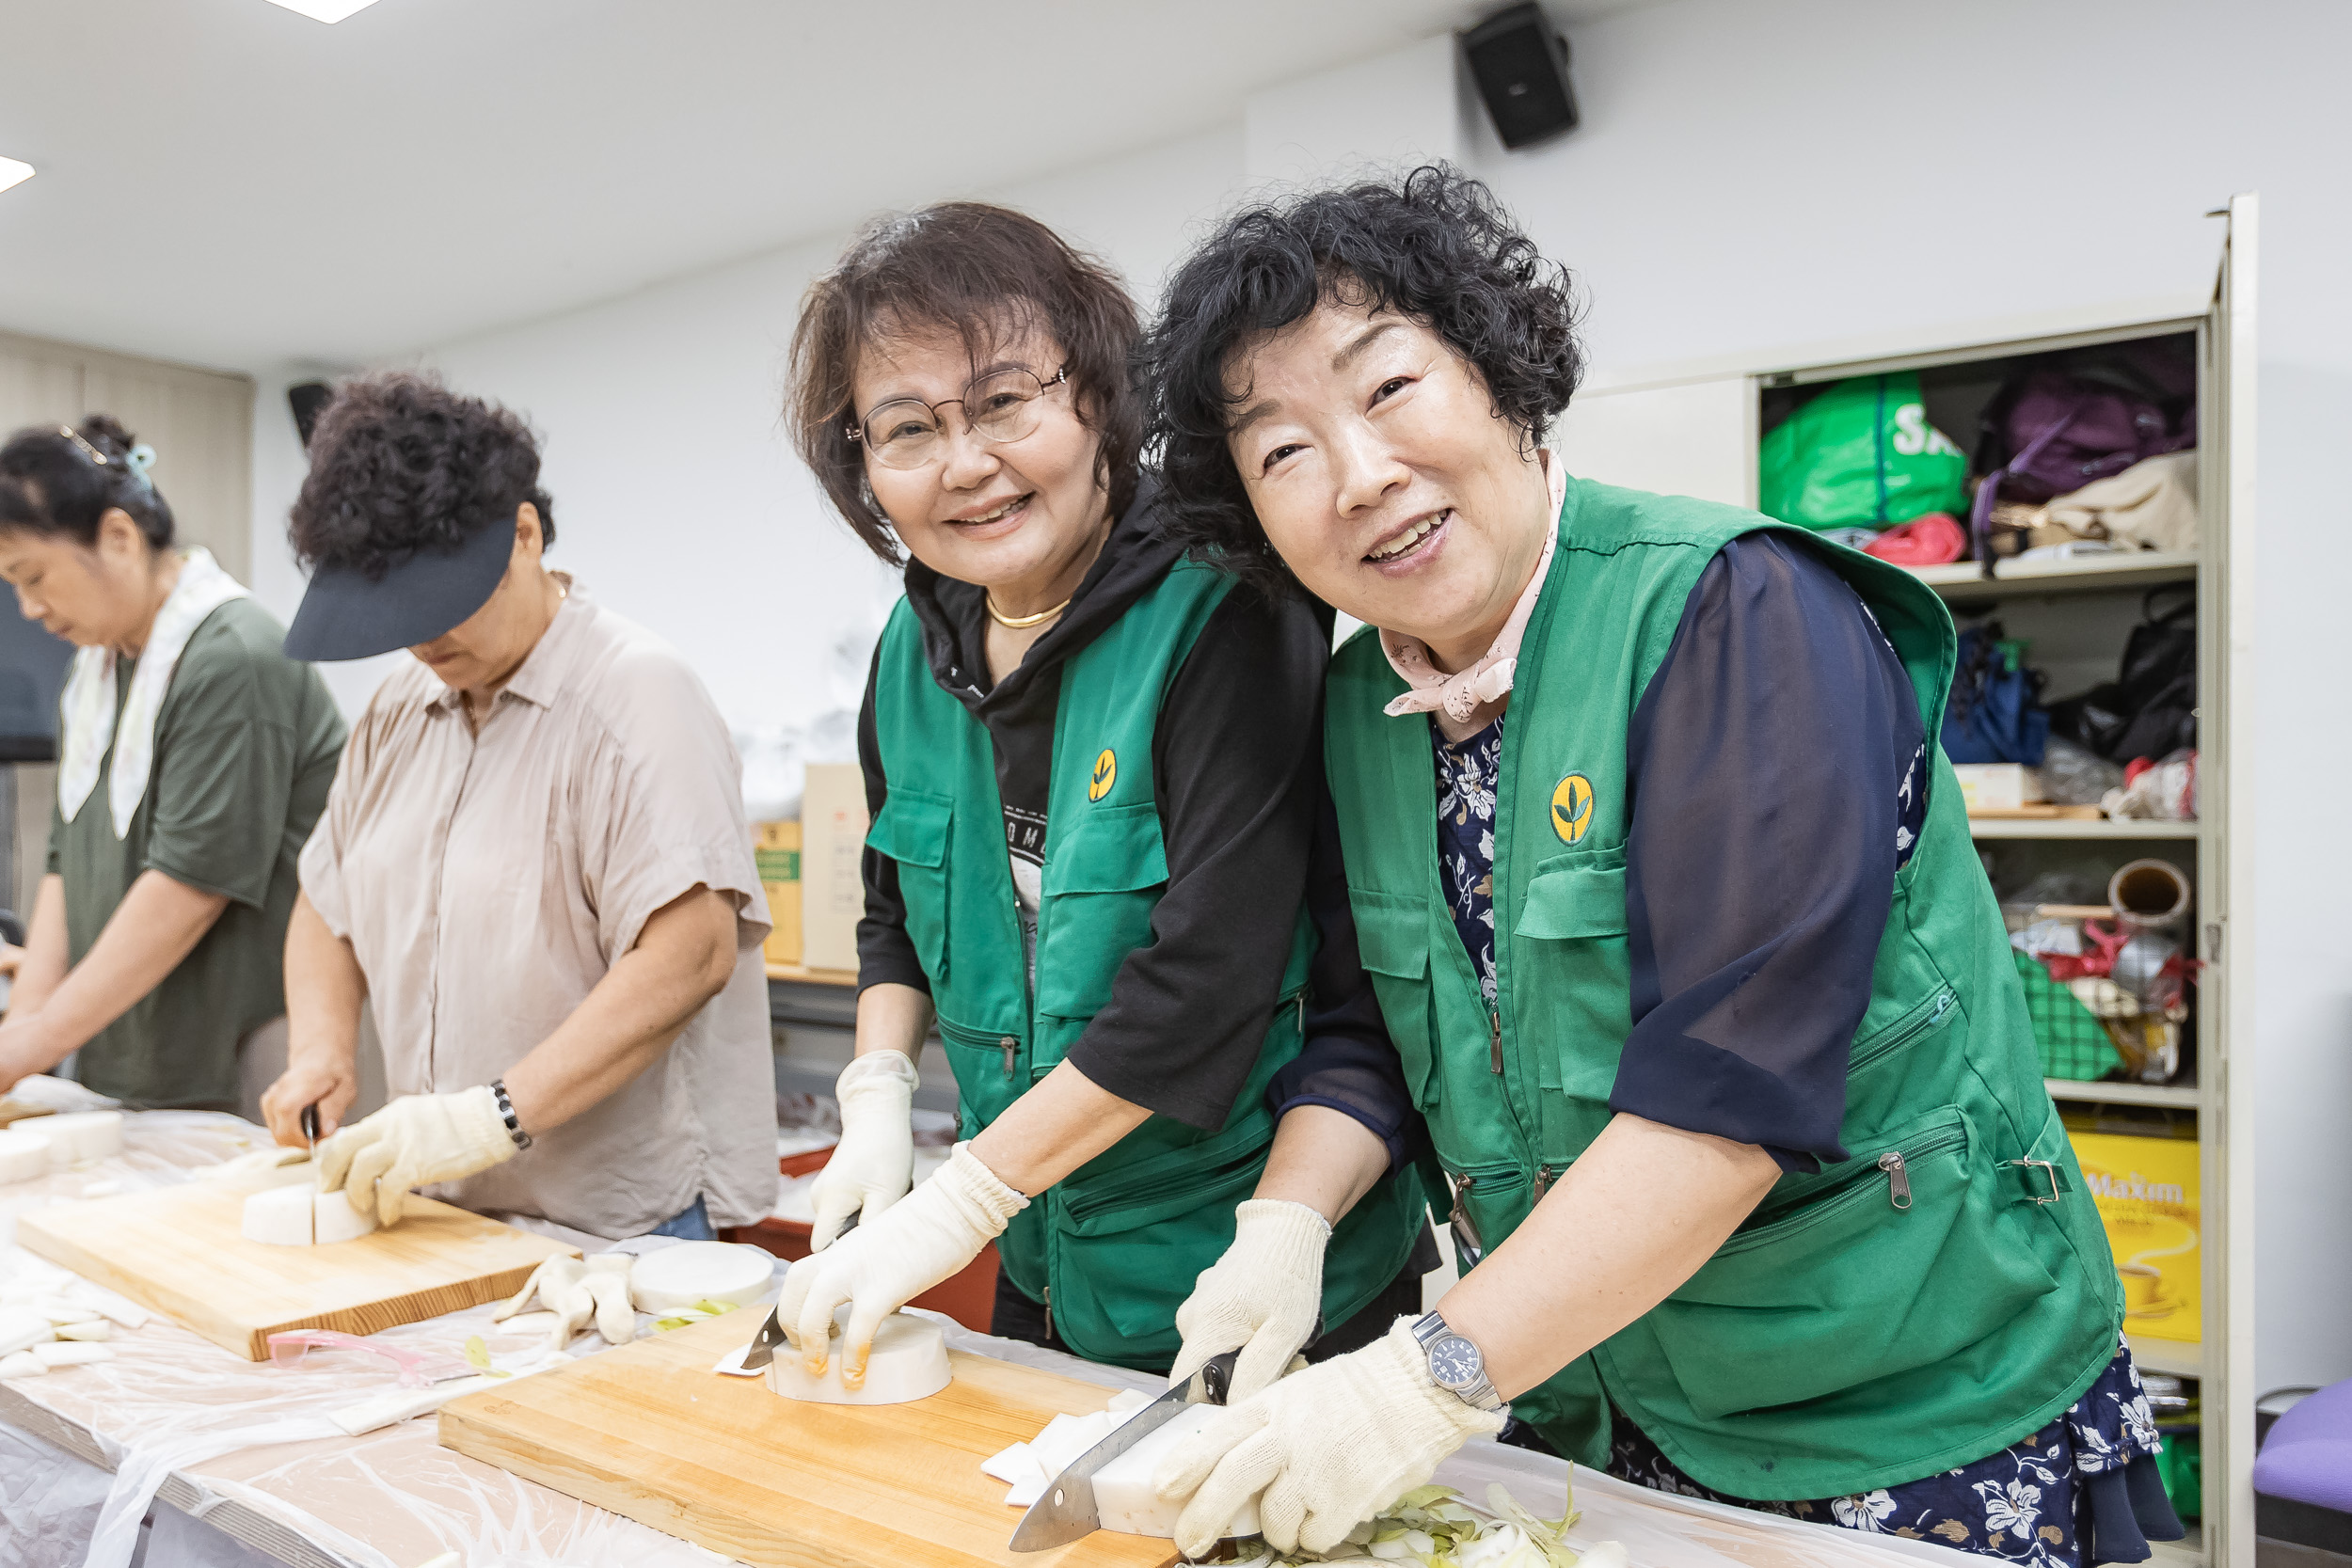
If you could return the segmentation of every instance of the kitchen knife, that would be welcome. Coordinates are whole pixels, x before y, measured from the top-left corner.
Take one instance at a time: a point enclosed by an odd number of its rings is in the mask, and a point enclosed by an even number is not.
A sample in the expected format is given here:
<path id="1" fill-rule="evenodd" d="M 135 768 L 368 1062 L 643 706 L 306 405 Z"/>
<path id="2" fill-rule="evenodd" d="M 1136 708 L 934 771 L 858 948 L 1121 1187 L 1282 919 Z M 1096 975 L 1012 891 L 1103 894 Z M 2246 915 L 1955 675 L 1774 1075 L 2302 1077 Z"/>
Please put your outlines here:
<path id="1" fill-rule="evenodd" d="M 1099 1470 L 1194 1403 L 1224 1404 L 1239 1353 L 1235 1350 L 1212 1358 L 1183 1383 L 1173 1386 L 1067 1466 L 1026 1513 L 1009 1543 L 1011 1551 L 1037 1551 L 1060 1546 L 1083 1538 L 1101 1527 L 1091 1477 Z"/>
<path id="2" fill-rule="evenodd" d="M 305 1136 L 310 1159 L 315 1162 L 316 1145 L 319 1133 L 319 1119 L 317 1104 L 313 1103 L 305 1107 L 300 1114 L 300 1129 Z"/>
<path id="3" fill-rule="evenodd" d="M 778 1318 L 776 1307 L 771 1307 L 758 1333 L 744 1352 L 739 1364 L 741 1373 L 747 1375 L 764 1369 L 771 1363 L 775 1348 L 787 1340 L 786 1329 Z M 860 1214 L 852 1212 L 835 1237 L 845 1236 L 859 1224 Z"/>

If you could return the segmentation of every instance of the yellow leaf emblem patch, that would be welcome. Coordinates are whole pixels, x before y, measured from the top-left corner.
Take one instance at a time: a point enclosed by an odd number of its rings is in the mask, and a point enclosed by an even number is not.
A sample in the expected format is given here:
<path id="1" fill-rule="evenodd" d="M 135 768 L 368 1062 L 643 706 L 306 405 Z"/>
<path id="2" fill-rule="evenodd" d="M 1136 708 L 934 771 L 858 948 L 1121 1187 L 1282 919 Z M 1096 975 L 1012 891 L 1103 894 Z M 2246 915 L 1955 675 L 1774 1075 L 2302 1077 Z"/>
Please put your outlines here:
<path id="1" fill-rule="evenodd" d="M 1551 825 L 1558 837 L 1565 844 L 1575 845 L 1585 835 L 1591 826 L 1595 803 L 1595 793 L 1590 781 L 1581 773 L 1569 773 L 1555 787 L 1550 800 Z"/>
<path id="2" fill-rule="evenodd" d="M 1114 785 L 1117 775 L 1117 760 L 1113 751 L 1104 749 L 1095 762 L 1088 791 L 1089 801 L 1099 801 L 1106 796 Z"/>

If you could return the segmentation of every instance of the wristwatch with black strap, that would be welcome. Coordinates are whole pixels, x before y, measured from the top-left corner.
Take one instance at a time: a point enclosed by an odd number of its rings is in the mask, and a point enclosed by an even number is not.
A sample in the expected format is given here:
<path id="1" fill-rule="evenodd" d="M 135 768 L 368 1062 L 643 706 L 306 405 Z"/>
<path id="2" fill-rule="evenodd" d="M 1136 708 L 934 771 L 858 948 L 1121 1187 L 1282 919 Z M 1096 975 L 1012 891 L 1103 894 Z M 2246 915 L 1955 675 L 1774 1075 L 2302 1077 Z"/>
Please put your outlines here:
<path id="1" fill-rule="evenodd" d="M 1434 1383 L 1477 1409 L 1492 1413 L 1504 1409 L 1504 1403 L 1489 1381 L 1480 1351 L 1471 1341 L 1451 1329 L 1439 1312 L 1431 1311 L 1413 1323 L 1412 1333 L 1427 1356 L 1427 1369 Z"/>

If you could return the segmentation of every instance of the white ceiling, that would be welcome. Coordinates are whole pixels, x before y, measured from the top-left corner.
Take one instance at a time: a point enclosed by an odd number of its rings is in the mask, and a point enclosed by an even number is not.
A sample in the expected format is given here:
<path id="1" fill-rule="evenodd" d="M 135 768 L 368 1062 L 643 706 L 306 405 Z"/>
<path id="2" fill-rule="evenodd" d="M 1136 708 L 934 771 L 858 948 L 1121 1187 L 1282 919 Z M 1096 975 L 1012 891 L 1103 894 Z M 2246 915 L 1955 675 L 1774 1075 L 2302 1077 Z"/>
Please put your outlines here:
<path id="1" fill-rule="evenodd" d="M 38 177 L 0 196 L 0 327 L 228 369 L 353 361 L 580 305 L 660 278 L 844 227 L 869 211 L 1028 178 L 1236 119 L 1249 92 L 1471 22 L 1501 0 L 385 0 L 331 27 L 261 0 L 0 0 L 0 153 L 34 163 Z M 1630 0 L 1581 0 L 1550 8 L 1557 19 L 1623 8 Z"/>

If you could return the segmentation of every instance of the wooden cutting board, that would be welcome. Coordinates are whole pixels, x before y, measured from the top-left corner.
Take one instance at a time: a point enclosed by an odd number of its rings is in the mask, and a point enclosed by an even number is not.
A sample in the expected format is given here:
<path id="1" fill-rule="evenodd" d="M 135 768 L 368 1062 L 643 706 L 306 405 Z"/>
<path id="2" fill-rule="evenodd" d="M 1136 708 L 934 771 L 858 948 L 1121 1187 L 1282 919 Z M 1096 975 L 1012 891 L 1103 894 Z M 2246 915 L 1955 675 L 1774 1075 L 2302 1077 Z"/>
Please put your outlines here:
<path id="1" fill-rule="evenodd" d="M 447 1205 L 412 1196 L 401 1224 L 352 1241 L 321 1246 L 279 1246 L 248 1241 L 241 1234 L 242 1201 L 262 1183 L 196 1182 L 156 1191 L 32 1210 L 18 1216 L 16 1240 L 24 1247 L 167 1316 L 248 1360 L 266 1360 L 269 1333 L 310 1326 L 364 1335 L 499 1299 L 518 1290 L 542 1259 L 578 1249 Z"/>
<path id="2" fill-rule="evenodd" d="M 1101 1531 L 1056 1551 L 1015 1554 L 1007 1545 L 1022 1512 L 1004 1504 L 1005 1484 L 980 1474 L 981 1460 L 1037 1433 L 1056 1413 L 1102 1410 L 1112 1390 L 998 1361 L 951 1352 L 954 1382 L 932 1398 L 897 1406 L 851 1407 L 796 1402 L 769 1392 L 763 1380 L 716 1375 L 712 1364 L 755 1335 L 765 1312 L 751 1307 L 451 1402 L 438 1414 L 442 1445 L 744 1562 L 797 1568 L 1159 1568 L 1179 1560 L 1169 1541 Z"/>

